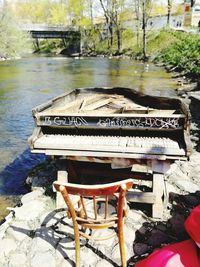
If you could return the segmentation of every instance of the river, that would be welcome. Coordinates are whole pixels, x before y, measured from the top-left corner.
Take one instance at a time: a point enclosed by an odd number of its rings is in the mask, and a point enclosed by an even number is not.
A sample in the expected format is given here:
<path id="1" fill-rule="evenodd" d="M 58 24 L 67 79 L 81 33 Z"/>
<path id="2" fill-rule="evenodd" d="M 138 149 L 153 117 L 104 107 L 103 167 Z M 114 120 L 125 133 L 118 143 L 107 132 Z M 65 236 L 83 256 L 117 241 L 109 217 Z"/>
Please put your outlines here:
<path id="1" fill-rule="evenodd" d="M 89 58 L 77 59 L 60 56 L 52 57 L 34 55 L 17 60 L 0 62 L 0 196 L 20 195 L 27 192 L 24 181 L 30 169 L 44 159 L 44 155 L 32 155 L 28 149 L 27 139 L 31 135 L 34 125 L 31 112 L 33 107 L 69 90 L 80 87 L 107 86 L 121 86 L 133 88 L 144 93 L 160 96 L 175 96 L 175 90 L 176 84 L 165 70 L 150 63 L 144 63 L 127 59 Z M 6 197 L 1 197 L 2 204 Z"/>

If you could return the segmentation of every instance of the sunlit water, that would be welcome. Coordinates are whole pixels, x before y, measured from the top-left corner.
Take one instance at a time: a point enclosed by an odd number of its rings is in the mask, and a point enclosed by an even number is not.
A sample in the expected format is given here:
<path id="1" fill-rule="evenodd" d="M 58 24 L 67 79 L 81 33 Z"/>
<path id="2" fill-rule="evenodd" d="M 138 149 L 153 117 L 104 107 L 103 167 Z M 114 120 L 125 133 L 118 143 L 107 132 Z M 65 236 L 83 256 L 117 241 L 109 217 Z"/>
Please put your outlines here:
<path id="1" fill-rule="evenodd" d="M 34 125 L 32 118 L 31 109 L 35 106 L 44 102 L 62 93 L 78 87 L 113 86 L 121 86 L 133 88 L 144 93 L 160 96 L 175 96 L 175 82 L 171 79 L 169 74 L 163 69 L 152 64 L 144 64 L 140 62 L 124 59 L 91 58 L 77 59 L 58 56 L 56 57 L 33 56 L 14 61 L 0 62 L 0 195 L 13 195 L 24 194 L 27 190 L 23 184 L 29 170 L 44 158 L 42 155 L 32 155 L 28 149 L 27 139 L 32 132 Z"/>

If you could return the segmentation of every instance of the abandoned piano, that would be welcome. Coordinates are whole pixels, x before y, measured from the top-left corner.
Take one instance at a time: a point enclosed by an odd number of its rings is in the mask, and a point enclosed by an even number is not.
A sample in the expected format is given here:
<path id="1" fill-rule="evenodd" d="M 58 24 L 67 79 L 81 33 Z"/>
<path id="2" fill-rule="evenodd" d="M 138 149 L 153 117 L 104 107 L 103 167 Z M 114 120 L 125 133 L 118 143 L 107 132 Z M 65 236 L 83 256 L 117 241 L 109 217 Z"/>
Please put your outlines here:
<path id="1" fill-rule="evenodd" d="M 171 164 L 175 160 L 186 160 L 191 152 L 189 144 L 189 124 L 190 120 L 189 113 L 186 107 L 180 100 L 176 99 L 157 97 L 142 94 L 132 89 L 124 88 L 118 88 L 98 88 L 76 89 L 52 100 L 33 109 L 33 115 L 36 125 L 32 135 L 29 139 L 29 144 L 32 152 L 58 156 L 64 164 L 58 173 L 58 180 L 66 180 L 70 177 L 74 179 L 81 175 L 87 175 L 99 178 L 91 178 L 91 183 L 96 183 L 100 177 L 111 178 L 116 179 L 133 178 L 137 181 L 150 181 L 152 190 L 148 192 L 142 192 L 138 190 L 131 190 L 128 194 L 129 201 L 152 204 L 152 213 L 153 217 L 162 218 L 163 208 L 167 200 L 167 195 L 164 178 Z"/>

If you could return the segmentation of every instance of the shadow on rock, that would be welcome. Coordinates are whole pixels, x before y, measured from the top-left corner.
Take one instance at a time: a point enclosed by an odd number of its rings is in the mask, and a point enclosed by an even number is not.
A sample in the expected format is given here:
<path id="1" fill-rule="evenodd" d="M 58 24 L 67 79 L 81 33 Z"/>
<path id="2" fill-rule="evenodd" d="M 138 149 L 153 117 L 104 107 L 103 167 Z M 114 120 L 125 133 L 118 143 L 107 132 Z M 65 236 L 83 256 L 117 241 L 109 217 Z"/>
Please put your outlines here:
<path id="1" fill-rule="evenodd" d="M 59 252 L 61 258 L 66 261 L 67 266 L 75 266 L 75 262 L 74 257 L 75 254 L 74 237 L 73 227 L 70 222 L 67 218 L 66 213 L 66 209 L 58 209 L 51 212 L 46 216 L 42 223 L 40 227 L 34 230 L 26 229 L 21 227 L 17 227 L 13 225 L 9 226 L 16 232 L 19 232 L 26 235 L 34 240 L 35 238 L 35 248 L 30 251 L 31 257 L 35 257 L 33 251 L 36 253 L 41 252 L 41 239 L 46 242 L 42 245 L 43 249 L 45 245 L 49 252 L 50 251 L 49 244 L 52 248 L 52 252 L 55 250 Z M 82 247 L 84 246 L 91 250 L 101 258 L 109 262 L 112 266 L 119 267 L 119 266 L 103 253 L 95 248 L 91 245 L 84 239 L 80 239 L 80 243 Z"/>

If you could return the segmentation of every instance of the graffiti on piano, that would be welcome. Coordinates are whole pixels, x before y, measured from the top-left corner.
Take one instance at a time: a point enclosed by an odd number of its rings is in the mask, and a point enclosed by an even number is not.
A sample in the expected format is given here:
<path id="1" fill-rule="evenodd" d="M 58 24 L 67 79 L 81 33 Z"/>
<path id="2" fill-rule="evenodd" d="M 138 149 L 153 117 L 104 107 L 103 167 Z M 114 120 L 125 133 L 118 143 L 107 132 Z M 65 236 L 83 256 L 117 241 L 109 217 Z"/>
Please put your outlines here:
<path id="1" fill-rule="evenodd" d="M 107 117 L 103 118 L 95 117 L 90 117 L 68 116 L 45 116 L 40 118 L 41 120 L 41 124 L 45 126 L 65 126 L 78 127 L 111 128 L 135 128 L 139 129 L 146 128 L 169 129 L 176 129 L 181 128 L 182 124 L 182 120 L 180 118 L 150 117 L 134 117 L 130 118 L 114 117 Z"/>
<path id="2" fill-rule="evenodd" d="M 55 116 L 57 117 L 51 117 L 45 116 L 44 119 L 44 124 L 48 126 L 54 125 L 55 126 L 76 126 L 76 127 L 85 125 L 84 126 L 88 125 L 87 121 L 82 117 L 65 117 L 61 116 L 63 117 Z"/>
<path id="3" fill-rule="evenodd" d="M 121 118 L 117 117 L 119 118 L 111 118 L 99 119 L 98 123 L 96 124 L 102 127 L 128 127 L 141 128 L 145 128 L 150 127 L 148 128 L 168 129 L 176 129 L 182 126 L 180 125 L 179 121 L 179 118 L 150 118 L 146 117 L 132 118 Z"/>

